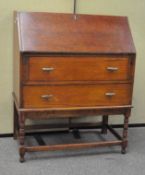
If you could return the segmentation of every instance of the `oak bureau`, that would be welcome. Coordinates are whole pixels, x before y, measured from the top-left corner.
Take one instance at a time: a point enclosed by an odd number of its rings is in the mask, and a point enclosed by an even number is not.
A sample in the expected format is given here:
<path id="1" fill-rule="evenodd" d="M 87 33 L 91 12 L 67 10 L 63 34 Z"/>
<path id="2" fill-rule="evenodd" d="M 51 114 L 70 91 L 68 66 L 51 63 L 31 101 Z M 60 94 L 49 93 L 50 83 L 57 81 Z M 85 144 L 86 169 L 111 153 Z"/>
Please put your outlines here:
<path id="1" fill-rule="evenodd" d="M 52 13 L 40 12 L 15 12 L 14 19 L 14 89 L 13 93 L 14 105 L 14 138 L 19 138 L 20 145 L 19 149 L 20 157 L 20 162 L 24 161 L 25 152 L 57 150 L 77 148 L 81 148 L 116 145 L 120 145 L 122 149 L 122 153 L 125 153 L 128 141 L 127 138 L 128 121 L 132 106 L 132 98 L 134 78 L 135 60 L 135 50 L 129 26 L 127 17 L 111 16 L 85 15 L 78 15 L 74 18 L 73 14 Z M 69 118 L 92 116 L 97 116 L 102 115 L 101 129 L 103 133 L 107 133 L 107 130 L 110 130 L 117 140 L 91 142 L 87 143 L 80 143 L 37 146 L 27 146 L 24 141 L 26 119 L 29 118 L 33 120 L 53 118 Z M 108 124 L 108 115 L 120 115 L 121 113 L 124 117 L 124 125 L 122 137 Z"/>

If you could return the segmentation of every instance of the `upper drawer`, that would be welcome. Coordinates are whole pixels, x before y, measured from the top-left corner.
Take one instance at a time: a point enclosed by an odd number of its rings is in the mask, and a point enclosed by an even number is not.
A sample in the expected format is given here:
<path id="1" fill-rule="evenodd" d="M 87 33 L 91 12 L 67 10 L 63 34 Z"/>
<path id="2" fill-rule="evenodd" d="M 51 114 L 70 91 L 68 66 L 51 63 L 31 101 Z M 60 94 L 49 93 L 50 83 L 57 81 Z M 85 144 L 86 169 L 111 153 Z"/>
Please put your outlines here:
<path id="1" fill-rule="evenodd" d="M 103 81 L 110 80 L 128 80 L 130 77 L 130 59 L 124 56 L 125 57 L 104 57 L 90 56 L 86 57 L 81 56 L 81 57 L 76 56 L 60 57 L 54 57 L 50 56 L 52 57 L 32 57 L 28 58 L 28 61 L 26 65 L 25 63 L 25 80 L 28 81 L 81 81 L 90 81 L 101 80 L 99 81 L 105 80 Z"/>

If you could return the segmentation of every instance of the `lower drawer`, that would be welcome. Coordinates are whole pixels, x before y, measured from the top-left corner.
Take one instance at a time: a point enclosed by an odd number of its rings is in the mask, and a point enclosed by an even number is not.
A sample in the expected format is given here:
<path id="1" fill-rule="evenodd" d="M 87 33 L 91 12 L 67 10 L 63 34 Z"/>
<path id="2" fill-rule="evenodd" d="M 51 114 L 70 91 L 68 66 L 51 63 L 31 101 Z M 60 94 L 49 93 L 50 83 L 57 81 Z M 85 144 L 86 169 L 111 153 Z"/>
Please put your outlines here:
<path id="1" fill-rule="evenodd" d="M 132 88 L 131 84 L 101 84 L 97 85 L 66 85 L 44 86 L 25 86 L 23 89 L 23 107 L 28 108 L 38 108 L 57 107 L 77 107 L 106 106 L 127 105 L 131 103 L 131 96 Z"/>

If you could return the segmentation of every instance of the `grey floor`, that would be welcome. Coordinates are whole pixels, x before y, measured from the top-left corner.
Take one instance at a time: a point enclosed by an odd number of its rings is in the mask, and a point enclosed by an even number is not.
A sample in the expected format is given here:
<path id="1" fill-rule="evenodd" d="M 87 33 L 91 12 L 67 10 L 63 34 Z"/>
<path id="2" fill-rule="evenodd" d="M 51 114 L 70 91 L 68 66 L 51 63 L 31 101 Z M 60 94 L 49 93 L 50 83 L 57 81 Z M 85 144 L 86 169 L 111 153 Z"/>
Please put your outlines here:
<path id="1" fill-rule="evenodd" d="M 18 143 L 11 138 L 0 138 L 0 175 L 61 175 L 96 175 L 94 174 L 103 175 L 145 175 L 145 128 L 129 128 L 129 142 L 128 153 L 125 155 L 120 154 L 120 147 L 112 147 L 88 149 L 79 150 L 71 151 L 70 150 L 50 152 L 28 153 L 26 155 L 26 163 L 19 163 L 18 158 L 19 160 L 18 151 Z M 55 135 L 43 136 L 44 142 L 51 142 L 51 143 L 55 142 L 60 143 L 66 141 L 72 143 L 73 137 L 64 134 L 62 135 Z M 81 138 L 82 142 L 91 139 L 92 140 L 98 138 L 98 134 L 94 131 L 91 135 L 87 133 L 82 133 Z M 36 144 L 34 138 L 30 137 L 27 137 L 27 144 Z M 98 139 L 107 139 L 111 137 L 110 135 L 105 138 L 101 137 Z M 74 141 L 76 142 L 79 140 L 75 139 Z"/>

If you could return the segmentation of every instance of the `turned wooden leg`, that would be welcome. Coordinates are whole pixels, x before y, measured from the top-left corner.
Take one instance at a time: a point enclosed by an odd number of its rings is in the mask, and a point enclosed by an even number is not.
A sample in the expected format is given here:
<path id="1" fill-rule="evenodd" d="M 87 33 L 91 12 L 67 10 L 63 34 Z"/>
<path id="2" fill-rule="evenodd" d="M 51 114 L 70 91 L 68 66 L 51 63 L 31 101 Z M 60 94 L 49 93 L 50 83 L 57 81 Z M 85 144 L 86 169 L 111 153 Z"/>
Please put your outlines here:
<path id="1" fill-rule="evenodd" d="M 108 125 L 108 115 L 104 115 L 103 117 L 102 115 L 102 132 L 101 130 L 102 134 L 107 134 L 107 126 L 105 125 Z"/>
<path id="2" fill-rule="evenodd" d="M 122 144 L 122 148 L 121 153 L 124 154 L 126 153 L 126 149 L 128 144 L 128 125 L 130 114 L 130 110 L 128 110 L 124 115 L 124 126 L 123 131 Z"/>
<path id="3" fill-rule="evenodd" d="M 22 164 L 25 160 L 24 158 L 25 152 L 25 148 L 24 147 L 20 147 L 19 150 L 20 160 L 19 160 Z"/>
<path id="4" fill-rule="evenodd" d="M 14 101 L 13 104 L 13 138 L 16 139 L 17 139 L 18 135 L 18 127 L 19 129 L 18 124 L 18 115 L 16 107 Z"/>
<path id="5" fill-rule="evenodd" d="M 24 144 L 25 129 L 25 120 L 24 113 L 20 113 L 19 118 L 19 140 L 20 146 L 19 150 L 20 158 L 20 162 L 24 162 L 25 149 Z"/>

